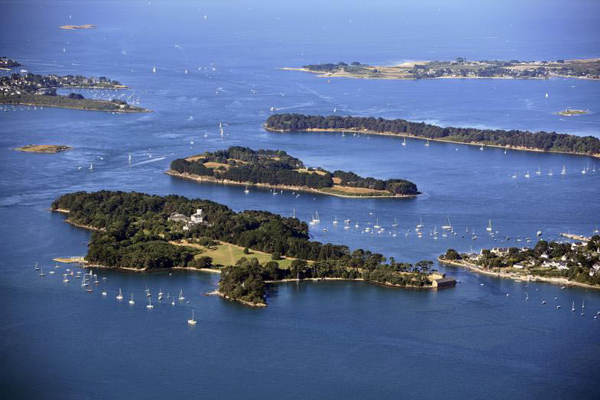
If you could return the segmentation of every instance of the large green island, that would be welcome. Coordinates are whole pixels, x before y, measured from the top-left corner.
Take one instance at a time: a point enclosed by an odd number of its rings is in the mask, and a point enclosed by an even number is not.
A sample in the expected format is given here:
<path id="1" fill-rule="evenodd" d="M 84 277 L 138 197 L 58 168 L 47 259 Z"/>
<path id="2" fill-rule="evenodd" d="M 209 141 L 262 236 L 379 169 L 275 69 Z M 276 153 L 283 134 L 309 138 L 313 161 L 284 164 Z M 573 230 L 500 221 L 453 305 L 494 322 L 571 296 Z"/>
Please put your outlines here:
<path id="1" fill-rule="evenodd" d="M 348 64 L 344 62 L 306 65 L 300 68 L 283 68 L 287 70 L 294 70 L 319 74 L 320 77 L 338 77 L 372 79 L 411 80 L 416 79 L 457 78 L 463 79 L 472 78 L 523 79 L 546 79 L 552 77 L 563 77 L 596 80 L 600 79 L 600 58 L 548 61 L 521 61 L 517 60 L 505 61 L 492 60 L 480 61 L 471 61 L 464 58 L 458 58 L 453 61 L 424 61 L 406 62 L 398 65 L 386 66 L 373 66 L 356 62 Z"/>
<path id="2" fill-rule="evenodd" d="M 67 95 L 57 95 L 57 89 L 121 89 L 128 88 L 119 82 L 102 77 L 98 78 L 69 75 L 64 76 L 50 75 L 36 75 L 29 73 L 23 75 L 15 73 L 9 76 L 0 77 L 0 104 L 6 104 L 63 108 L 83 110 L 126 113 L 141 112 L 149 112 L 145 109 L 131 105 L 124 101 L 116 99 L 109 100 L 87 99 L 82 95 L 77 93 L 71 93 Z"/>
<path id="3" fill-rule="evenodd" d="M 454 266 L 467 268 L 474 271 L 503 278 L 548 282 L 563 285 L 572 285 L 600 289 L 600 236 L 596 235 L 590 238 L 583 238 L 581 242 L 570 243 L 548 242 L 541 239 L 534 248 L 502 248 L 484 249 L 479 253 L 470 253 L 460 254 L 453 249 L 449 249 L 445 254 L 438 258 L 441 263 Z"/>
<path id="4" fill-rule="evenodd" d="M 600 157 L 600 139 L 592 136 L 580 136 L 550 132 L 534 132 L 514 130 L 499 130 L 470 128 L 444 127 L 423 123 L 412 122 L 401 119 L 390 120 L 381 118 L 345 116 L 329 116 L 290 114 L 276 114 L 269 117 L 265 125 L 266 130 L 276 132 L 357 132 L 363 134 L 373 134 L 413 138 L 417 139 L 473 145 L 498 147 L 515 150 L 543 152 L 549 152 Z"/>
<path id="5" fill-rule="evenodd" d="M 172 176 L 203 182 L 243 185 L 253 185 L 279 189 L 313 192 L 344 197 L 362 198 L 385 197 L 399 198 L 414 197 L 420 194 L 415 184 L 409 181 L 401 179 L 393 179 L 383 180 L 372 178 L 363 178 L 352 172 L 338 171 L 330 172 L 320 168 L 307 168 L 300 160 L 289 155 L 283 150 L 254 150 L 243 147 L 231 147 L 227 149 L 211 153 L 207 152 L 203 154 L 175 160 L 171 164 L 170 170 L 166 172 Z"/>
<path id="6" fill-rule="evenodd" d="M 211 201 L 188 199 L 178 195 L 160 196 L 131 192 L 100 191 L 92 193 L 80 192 L 63 195 L 52 203 L 50 210 L 67 214 L 70 223 L 93 231 L 85 261 L 88 266 L 145 271 L 181 268 L 221 272 L 218 295 L 253 306 L 265 306 L 268 283 L 308 280 L 357 280 L 394 287 L 433 289 L 455 286 L 454 280 L 432 270 L 432 261 L 421 261 L 415 264 L 399 263 L 392 258 L 386 259 L 383 255 L 360 249 L 352 251 L 346 246 L 322 243 L 310 240 L 307 224 L 295 218 L 287 218 L 265 211 L 246 211 L 237 213 L 225 206 Z M 233 247 L 240 249 L 240 258 L 224 265 L 217 264 L 212 257 L 223 256 L 223 248 L 230 252 Z"/>

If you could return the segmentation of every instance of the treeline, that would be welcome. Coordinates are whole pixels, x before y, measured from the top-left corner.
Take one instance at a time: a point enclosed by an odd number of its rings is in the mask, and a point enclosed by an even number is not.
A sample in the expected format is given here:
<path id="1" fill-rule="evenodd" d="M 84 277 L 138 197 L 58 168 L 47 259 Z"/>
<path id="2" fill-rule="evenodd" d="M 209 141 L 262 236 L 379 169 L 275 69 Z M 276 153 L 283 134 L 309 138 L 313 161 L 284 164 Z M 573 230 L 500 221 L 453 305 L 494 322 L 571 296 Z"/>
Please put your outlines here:
<path id="1" fill-rule="evenodd" d="M 324 116 L 293 114 L 274 114 L 267 119 L 266 128 L 271 130 L 284 131 L 306 131 L 312 129 L 330 129 L 356 131 L 365 131 L 403 135 L 410 135 L 423 138 L 512 147 L 547 151 L 600 156 L 600 139 L 590 136 L 583 137 L 553 132 L 535 132 L 512 130 L 496 130 L 471 128 L 441 127 L 429 124 L 412 122 L 401 119 L 390 120 L 381 118 L 344 116 Z"/>
<path id="2" fill-rule="evenodd" d="M 168 242 L 184 239 L 190 242 L 216 240 L 230 243 L 251 249 L 298 259 L 293 262 L 291 269 L 280 269 L 275 260 L 259 267 L 262 280 L 278 280 L 290 278 L 335 277 L 350 279 L 362 278 L 367 281 L 404 286 L 427 286 L 431 284 L 427 277 L 433 264 L 426 261 L 415 264 L 398 263 L 391 257 L 388 263 L 383 255 L 360 249 L 352 251 L 345 245 L 324 244 L 309 240 L 308 225 L 295 218 L 286 218 L 264 211 L 247 211 L 236 213 L 224 205 L 204 200 L 193 200 L 174 195 L 164 197 L 131 192 L 100 191 L 92 193 L 78 192 L 62 196 L 52 203 L 51 208 L 69 210 L 69 220 L 73 223 L 95 228 L 88 249 L 86 261 L 112 267 L 142 269 L 160 269 L 178 267 L 207 268 L 212 266 L 212 259 L 202 256 L 199 250 L 172 244 Z M 205 222 L 188 226 L 189 230 L 184 230 L 181 222 L 168 221 L 169 216 L 175 212 L 190 216 L 199 208 L 203 210 Z M 224 273 L 226 293 L 231 297 L 244 296 L 236 285 L 242 285 L 249 277 L 244 274 L 230 276 Z"/>
<path id="3" fill-rule="evenodd" d="M 245 182 L 266 184 L 275 186 L 282 185 L 318 189 L 331 188 L 334 184 L 334 178 L 338 178 L 340 186 L 386 190 L 392 194 L 407 195 L 414 195 L 419 194 L 417 187 L 414 183 L 406 180 L 398 179 L 383 180 L 372 178 L 363 178 L 352 172 L 336 171 L 332 174 L 320 168 L 304 170 L 305 166 L 301 161 L 280 150 L 254 150 L 242 147 L 230 147 L 229 149 L 210 153 L 204 153 L 199 158 L 192 161 L 185 159 L 174 160 L 171 164 L 171 170 L 178 172 L 229 180 L 237 182 Z M 206 163 L 218 163 L 223 165 L 215 166 L 207 167 Z"/>

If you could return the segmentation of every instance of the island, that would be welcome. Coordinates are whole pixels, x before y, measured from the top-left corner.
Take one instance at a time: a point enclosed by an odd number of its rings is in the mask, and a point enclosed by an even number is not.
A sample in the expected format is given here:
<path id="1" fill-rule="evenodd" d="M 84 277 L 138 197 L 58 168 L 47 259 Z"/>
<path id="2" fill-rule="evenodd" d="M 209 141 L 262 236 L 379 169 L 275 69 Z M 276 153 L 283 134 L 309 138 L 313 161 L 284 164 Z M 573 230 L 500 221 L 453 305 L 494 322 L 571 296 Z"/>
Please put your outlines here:
<path id="1" fill-rule="evenodd" d="M 67 95 L 57 95 L 57 89 L 112 89 L 116 90 L 128 88 L 119 82 L 105 77 L 98 78 L 69 75 L 64 76 L 52 75 L 36 75 L 29 73 L 23 75 L 15 73 L 9 76 L 0 76 L 0 104 L 6 104 L 76 109 L 83 110 L 126 113 L 141 112 L 149 112 L 149 110 L 131 105 L 124 101 L 116 99 L 109 100 L 87 99 L 79 93 L 71 93 Z"/>
<path id="2" fill-rule="evenodd" d="M 132 192 L 101 191 L 92 193 L 78 192 L 62 195 L 52 203 L 50 210 L 67 214 L 69 223 L 93 231 L 85 259 L 87 266 L 143 271 L 178 269 L 202 270 L 221 272 L 217 294 L 253 306 L 265 306 L 268 294 L 267 284 L 307 280 L 336 280 L 363 281 L 396 288 L 439 289 L 455 286 L 455 280 L 432 269 L 433 261 L 420 261 L 415 264 L 397 262 L 391 257 L 387 260 L 383 255 L 360 249 L 351 251 L 347 246 L 311 241 L 307 224 L 296 218 L 288 218 L 265 211 L 251 211 L 235 212 L 223 205 L 208 200 L 190 199 L 178 195 L 161 196 Z"/>
<path id="3" fill-rule="evenodd" d="M 557 113 L 557 115 L 564 116 L 573 116 L 584 115 L 589 113 L 589 111 L 566 108 L 566 109 Z"/>
<path id="4" fill-rule="evenodd" d="M 266 120 L 265 129 L 274 132 L 344 132 L 393 136 L 435 141 L 456 143 L 480 146 L 498 147 L 507 149 L 540 152 L 547 152 L 600 157 L 600 139 L 592 136 L 580 136 L 550 132 L 534 132 L 514 130 L 497 130 L 472 128 L 442 127 L 430 124 L 413 122 L 401 119 L 388 119 L 369 117 L 339 116 L 327 116 L 292 114 L 273 114 Z"/>
<path id="5" fill-rule="evenodd" d="M 33 144 L 20 147 L 15 149 L 15 150 L 23 152 L 37 153 L 44 154 L 53 154 L 70 150 L 73 148 L 62 145 L 38 145 Z"/>
<path id="6" fill-rule="evenodd" d="M 356 62 L 348 64 L 344 62 L 306 65 L 300 68 L 282 68 L 286 70 L 302 71 L 319 74 L 320 77 L 338 77 L 372 79 L 411 80 L 417 79 L 458 78 L 462 79 L 471 78 L 524 79 L 547 79 L 551 77 L 563 77 L 596 80 L 600 79 L 600 58 L 548 61 L 521 61 L 517 60 L 505 61 L 471 61 L 460 57 L 453 61 L 424 61 L 406 62 L 398 65 L 386 66 L 373 66 Z"/>
<path id="7" fill-rule="evenodd" d="M 450 249 L 443 255 L 438 258 L 441 263 L 454 266 L 467 268 L 474 271 L 503 278 L 521 280 L 546 282 L 563 285 L 572 285 L 600 289 L 600 236 L 596 235 L 590 238 L 580 236 L 581 241 L 570 243 L 548 242 L 542 239 L 532 248 L 500 248 L 484 249 L 479 253 L 471 253 L 459 254 L 455 249 Z"/>
<path id="8" fill-rule="evenodd" d="M 86 24 L 82 25 L 66 25 L 60 26 L 60 29 L 67 30 L 77 30 L 92 29 L 96 28 L 96 25 L 89 24 Z"/>
<path id="9" fill-rule="evenodd" d="M 283 150 L 254 150 L 244 147 L 232 147 L 228 149 L 174 160 L 166 174 L 173 176 L 203 182 L 268 187 L 273 189 L 312 192 L 343 197 L 362 198 L 384 197 L 389 198 L 411 198 L 420 194 L 415 183 L 402 179 L 394 179 L 382 180 L 369 177 L 364 178 L 352 172 L 339 171 L 330 172 L 320 168 L 307 168 L 302 161 L 289 155 Z"/>
<path id="10" fill-rule="evenodd" d="M 21 66 L 21 64 L 13 60 L 9 59 L 6 57 L 0 57 L 0 70 L 10 71 L 12 68 L 16 67 Z"/>

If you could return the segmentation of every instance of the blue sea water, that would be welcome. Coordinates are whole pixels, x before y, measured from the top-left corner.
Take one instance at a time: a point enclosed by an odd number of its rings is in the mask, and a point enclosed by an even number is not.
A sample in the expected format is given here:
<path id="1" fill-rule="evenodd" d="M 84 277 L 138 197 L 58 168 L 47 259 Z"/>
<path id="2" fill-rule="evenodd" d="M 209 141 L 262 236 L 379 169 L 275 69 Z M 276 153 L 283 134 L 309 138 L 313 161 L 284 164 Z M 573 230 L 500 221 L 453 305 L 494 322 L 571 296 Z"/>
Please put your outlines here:
<path id="1" fill-rule="evenodd" d="M 439 143 L 408 140 L 405 148 L 397 138 L 324 134 L 276 134 L 261 129 L 272 107 L 282 112 L 375 116 L 407 119 L 445 125 L 552 131 L 600 137 L 600 92 L 598 82 L 569 79 L 520 81 L 500 80 L 372 81 L 324 78 L 279 69 L 317 62 L 358 61 L 376 64 L 453 58 L 544 60 L 599 57 L 600 7 L 595 1 L 274 2 L 270 1 L 193 2 L 104 2 L 4 1 L 0 3 L 0 54 L 21 61 L 29 72 L 107 76 L 131 87 L 116 94 L 155 111 L 149 114 L 112 114 L 43 108 L 3 107 L 0 111 L 0 305 L 0 381 L 2 398 L 82 399 L 111 398 L 390 398 L 590 399 L 598 395 L 599 321 L 591 318 L 600 308 L 600 293 L 591 290 L 500 280 L 456 269 L 436 266 L 461 281 L 455 289 L 433 292 L 394 290 L 361 283 L 306 283 L 271 286 L 267 309 L 255 310 L 202 294 L 214 289 L 219 276 L 207 273 L 140 274 L 100 271 L 108 280 L 90 295 L 75 282 L 61 284 L 62 266 L 52 275 L 54 257 L 85 254 L 90 233 L 64 223 L 64 216 L 47 212 L 54 198 L 76 190 L 128 190 L 211 199 L 237 210 L 263 209 L 307 220 L 318 210 L 322 223 L 310 231 L 315 240 L 365 248 L 408 262 L 435 258 L 449 247 L 464 251 L 508 244 L 499 240 L 510 235 L 511 245 L 524 244 L 540 230 L 545 238 L 556 239 L 562 231 L 589 235 L 600 223 L 600 171 L 600 161 L 587 157 L 531 153 Z M 413 200 L 353 199 L 254 190 L 181 181 L 163 174 L 172 159 L 234 145 L 283 149 L 312 166 L 347 170 L 380 178 L 398 177 L 413 180 L 425 195 Z M 144 289 L 176 293 L 183 289 L 188 301 L 157 304 L 153 311 L 144 308 Z M 13 148 L 30 143 L 55 143 L 73 146 L 75 150 L 55 155 L 16 153 Z M 428 231 L 450 219 L 459 235 L 447 238 L 415 237 L 413 230 L 421 217 Z M 590 109 L 589 115 L 565 119 L 554 113 L 567 107 Z M 361 229 L 377 220 L 388 230 L 382 235 L 365 235 Z M 58 25 L 96 23 L 94 31 L 61 31 Z M 119 288 L 136 299 L 134 307 L 114 299 Z M 85 97 L 113 98 L 115 91 L 83 91 Z M 499 234 L 497 242 L 484 232 L 490 218 Z M 351 220 L 350 230 L 332 225 L 333 218 Z M 45 267 L 46 278 L 39 278 L 32 267 L 36 261 Z M 192 329 L 185 323 L 193 308 L 199 321 Z M 462 234 L 475 230 L 478 240 Z M 224 124 L 225 137 L 219 135 L 219 122 Z"/>

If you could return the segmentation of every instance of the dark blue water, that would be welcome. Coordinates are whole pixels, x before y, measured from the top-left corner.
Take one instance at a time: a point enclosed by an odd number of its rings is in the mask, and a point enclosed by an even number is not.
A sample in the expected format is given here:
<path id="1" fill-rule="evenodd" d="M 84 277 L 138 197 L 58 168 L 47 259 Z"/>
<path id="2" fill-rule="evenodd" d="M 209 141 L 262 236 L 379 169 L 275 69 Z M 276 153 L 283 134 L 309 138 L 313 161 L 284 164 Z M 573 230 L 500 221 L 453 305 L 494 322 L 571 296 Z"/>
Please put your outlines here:
<path id="1" fill-rule="evenodd" d="M 600 162 L 592 158 L 496 150 L 410 140 L 405 148 L 395 138 L 324 134 L 278 134 L 265 132 L 261 127 L 273 107 L 283 112 L 366 115 L 409 119 L 446 125 L 543 130 L 600 136 L 600 94 L 598 82 L 563 79 L 539 81 L 477 80 L 401 81 L 324 80 L 312 75 L 283 71 L 279 67 L 343 60 L 386 64 L 415 59 L 545 59 L 598 57 L 600 8 L 595 2 L 402 2 L 345 2 L 151 2 L 2 2 L 0 45 L 2 54 L 22 61 L 30 72 L 105 76 L 122 81 L 132 89 L 117 93 L 155 111 L 150 114 L 117 115 L 65 110 L 4 107 L 0 112 L 0 221 L 1 381 L 3 398 L 249 398 L 532 398 L 557 399 L 592 398 L 600 389 L 595 371 L 600 357 L 599 322 L 591 317 L 600 309 L 600 295 L 596 291 L 501 280 L 437 266 L 462 282 L 454 289 L 436 292 L 393 290 L 361 283 L 311 283 L 278 285 L 269 289 L 269 308 L 257 311 L 202 294 L 215 288 L 219 276 L 208 273 L 138 274 L 99 271 L 108 280 L 88 295 L 76 280 L 61 284 L 62 265 L 53 275 L 53 257 L 85 254 L 90 233 L 64 223 L 64 217 L 46 211 L 54 197 L 77 190 L 132 190 L 161 194 L 173 193 L 219 201 L 236 210 L 263 209 L 306 219 L 317 210 L 323 222 L 310 232 L 315 239 L 366 248 L 406 261 L 433 259 L 450 247 L 463 251 L 507 244 L 522 245 L 539 230 L 550 240 L 567 231 L 589 235 L 600 223 L 600 171 Z M 415 181 L 424 195 L 414 200 L 359 200 L 254 190 L 244 196 L 243 188 L 196 184 L 163 175 L 172 159 L 233 145 L 283 149 L 312 166 L 348 170 L 381 178 L 401 177 Z M 73 145 L 73 151 L 56 155 L 25 154 L 11 150 L 29 142 Z M 144 289 L 176 293 L 183 289 L 187 301 L 156 303 L 154 310 L 145 309 Z M 428 231 L 445 224 L 449 216 L 458 236 L 416 238 L 414 228 L 421 217 Z M 590 115 L 567 119 L 553 114 L 566 107 L 590 109 Z M 95 23 L 96 30 L 64 32 L 57 25 Z M 134 307 L 114 299 L 119 288 L 136 299 Z M 387 232 L 373 235 L 362 231 L 378 219 Z M 110 98 L 113 91 L 81 91 L 88 97 Z M 484 232 L 489 218 L 498 232 L 497 242 Z M 333 226 L 332 219 L 351 219 L 350 230 Z M 199 322 L 193 329 L 185 323 L 193 307 Z M 47 277 L 37 278 L 33 263 L 43 264 Z M 468 229 L 477 233 L 477 242 L 461 235 Z M 218 136 L 219 122 L 225 124 L 225 138 Z M 585 300 L 585 317 L 578 309 Z M 569 312 L 574 301 L 578 312 Z"/>

